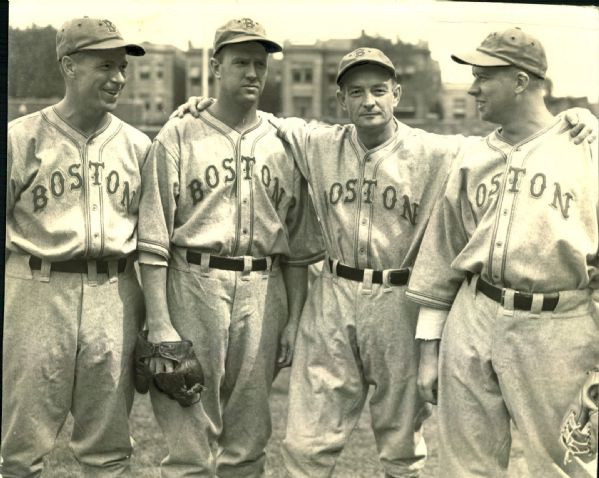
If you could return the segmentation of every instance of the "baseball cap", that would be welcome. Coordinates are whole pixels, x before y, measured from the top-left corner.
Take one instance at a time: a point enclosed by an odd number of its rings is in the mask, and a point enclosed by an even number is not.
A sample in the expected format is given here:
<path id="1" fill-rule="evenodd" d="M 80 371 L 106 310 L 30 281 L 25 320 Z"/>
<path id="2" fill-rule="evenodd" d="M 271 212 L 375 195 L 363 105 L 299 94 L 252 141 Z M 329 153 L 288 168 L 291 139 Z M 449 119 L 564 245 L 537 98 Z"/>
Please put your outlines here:
<path id="1" fill-rule="evenodd" d="M 67 55 L 84 50 L 104 50 L 125 47 L 127 55 L 140 56 L 144 56 L 145 51 L 141 46 L 125 42 L 121 34 L 113 23 L 106 19 L 99 19 L 91 18 L 85 17 L 72 19 L 64 23 L 57 33 L 56 42 L 56 51 L 58 60 Z"/>
<path id="2" fill-rule="evenodd" d="M 389 58 L 380 50 L 373 48 L 367 48 L 361 47 L 345 55 L 340 61 L 336 81 L 339 86 L 341 77 L 350 69 L 356 66 L 369 63 L 375 64 L 384 68 L 389 71 L 395 79 L 396 74 L 395 67 Z"/>
<path id="3" fill-rule="evenodd" d="M 458 63 L 484 67 L 515 65 L 544 79 L 547 68 L 547 62 L 544 49 L 539 40 L 516 27 L 500 32 L 495 32 L 488 35 L 476 51 L 457 55 L 451 55 L 452 59 Z"/>
<path id="4" fill-rule="evenodd" d="M 279 44 L 267 38 L 265 30 L 259 23 L 247 18 L 236 19 L 231 20 L 224 25 L 217 29 L 214 41 L 214 54 L 216 54 L 220 49 L 226 45 L 253 41 L 260 42 L 265 48 L 268 53 L 280 52 L 284 49 Z"/>

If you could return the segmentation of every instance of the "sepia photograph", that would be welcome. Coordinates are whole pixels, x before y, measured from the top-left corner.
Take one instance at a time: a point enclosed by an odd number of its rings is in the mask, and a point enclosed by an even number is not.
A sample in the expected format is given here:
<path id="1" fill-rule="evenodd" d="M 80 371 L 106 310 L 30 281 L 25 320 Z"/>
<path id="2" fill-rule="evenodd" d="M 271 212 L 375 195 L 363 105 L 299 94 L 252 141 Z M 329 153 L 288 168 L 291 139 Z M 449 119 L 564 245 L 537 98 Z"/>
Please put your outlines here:
<path id="1" fill-rule="evenodd" d="M 6 186 L 0 478 L 499 478 L 598 478 L 599 325 L 599 6 L 423 0 L 325 1 L 157 0 L 11 0 L 8 7 Z"/>

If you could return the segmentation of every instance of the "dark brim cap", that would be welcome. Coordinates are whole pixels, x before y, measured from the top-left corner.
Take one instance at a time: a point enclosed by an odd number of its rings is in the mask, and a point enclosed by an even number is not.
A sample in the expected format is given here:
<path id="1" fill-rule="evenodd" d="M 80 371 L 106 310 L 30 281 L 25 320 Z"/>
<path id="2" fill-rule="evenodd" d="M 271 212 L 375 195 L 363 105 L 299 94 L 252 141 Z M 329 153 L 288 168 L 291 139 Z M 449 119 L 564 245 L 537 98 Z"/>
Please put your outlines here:
<path id="1" fill-rule="evenodd" d="M 56 40 L 56 51 L 58 60 L 65 56 L 84 50 L 105 50 L 121 48 L 125 48 L 126 54 L 134 56 L 141 56 L 145 54 L 144 48 L 139 45 L 126 42 L 114 24 L 110 21 L 106 19 L 96 19 L 87 17 L 71 19 L 64 23 L 57 33 Z"/>
<path id="2" fill-rule="evenodd" d="M 501 59 L 487 54 L 479 51 L 475 51 L 473 52 L 456 55 L 456 54 L 451 55 L 452 61 L 453 59 L 457 63 L 483 67 L 504 66 L 508 66 L 512 64 L 507 61 Z"/>
<path id="3" fill-rule="evenodd" d="M 225 41 L 220 43 L 215 49 L 215 53 L 223 47 L 227 45 L 234 44 L 249 42 L 256 42 L 261 43 L 264 47 L 267 53 L 275 53 L 283 51 L 282 46 L 275 42 L 271 40 L 266 39 L 262 37 L 253 35 L 240 35 L 227 41 Z"/>
<path id="4" fill-rule="evenodd" d="M 396 71 L 394 66 L 390 59 L 380 50 L 373 48 L 358 48 L 343 57 L 340 62 L 337 75 L 336 82 L 339 85 L 342 78 L 349 70 L 357 66 L 368 64 L 373 64 L 381 67 L 388 71 L 394 79 L 396 76 Z"/>
<path id="5" fill-rule="evenodd" d="M 223 47 L 227 45 L 251 42 L 257 42 L 263 45 L 267 53 L 275 53 L 283 51 L 282 46 L 271 39 L 267 38 L 265 30 L 259 23 L 247 18 L 231 20 L 217 30 L 215 35 L 214 46 L 214 55 Z"/>
<path id="6" fill-rule="evenodd" d="M 457 63 L 483 67 L 506 66 L 513 65 L 533 74 L 541 78 L 545 78 L 547 67 L 547 62 L 544 48 L 539 40 L 516 27 L 508 29 L 502 32 L 494 32 L 488 35 L 474 52 L 450 56 Z"/>
<path id="7" fill-rule="evenodd" d="M 136 56 L 142 56 L 146 54 L 145 50 L 142 46 L 135 44 L 127 43 L 123 40 L 119 39 L 111 39 L 113 40 L 108 40 L 88 46 L 80 48 L 76 51 L 91 50 L 102 50 L 115 49 L 119 48 L 124 47 L 127 55 Z"/>

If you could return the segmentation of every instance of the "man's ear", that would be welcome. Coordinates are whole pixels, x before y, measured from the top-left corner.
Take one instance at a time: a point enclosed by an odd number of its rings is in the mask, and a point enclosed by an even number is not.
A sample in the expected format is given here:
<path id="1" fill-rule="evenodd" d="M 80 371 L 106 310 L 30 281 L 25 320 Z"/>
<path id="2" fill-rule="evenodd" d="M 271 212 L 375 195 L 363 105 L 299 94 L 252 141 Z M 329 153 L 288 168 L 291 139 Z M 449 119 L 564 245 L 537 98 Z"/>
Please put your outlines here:
<path id="1" fill-rule="evenodd" d="M 336 94 L 337 100 L 343 111 L 347 112 L 347 108 L 345 100 L 345 92 L 343 88 L 344 87 L 339 87 L 337 90 Z"/>
<path id="2" fill-rule="evenodd" d="M 516 75 L 515 82 L 515 93 L 521 93 L 527 89 L 530 82 L 530 78 L 529 76 L 526 72 L 522 71 L 518 71 Z"/>
<path id="3" fill-rule="evenodd" d="M 393 88 L 393 93 L 394 99 L 393 104 L 395 108 L 398 104 L 400 100 L 402 91 L 401 85 L 398 83 L 396 83 Z"/>
<path id="4" fill-rule="evenodd" d="M 210 68 L 215 78 L 219 78 L 219 80 L 221 76 L 220 69 L 221 65 L 219 61 L 215 58 L 213 57 L 211 58 L 210 59 Z"/>
<path id="5" fill-rule="evenodd" d="M 69 78 L 73 78 L 76 76 L 76 72 L 77 66 L 75 61 L 69 56 L 63 56 L 60 61 L 61 67 L 65 76 Z"/>

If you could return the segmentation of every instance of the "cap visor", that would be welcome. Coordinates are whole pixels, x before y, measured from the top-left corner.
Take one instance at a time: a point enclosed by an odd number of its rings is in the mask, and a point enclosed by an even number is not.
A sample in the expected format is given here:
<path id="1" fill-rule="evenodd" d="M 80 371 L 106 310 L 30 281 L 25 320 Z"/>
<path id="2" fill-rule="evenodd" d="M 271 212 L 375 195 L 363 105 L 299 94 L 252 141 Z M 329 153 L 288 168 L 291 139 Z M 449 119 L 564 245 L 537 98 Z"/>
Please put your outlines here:
<path id="1" fill-rule="evenodd" d="M 145 50 L 141 46 L 134 44 L 130 44 L 121 39 L 110 39 L 101 42 L 89 45 L 79 49 L 79 51 L 84 50 L 104 50 L 120 48 L 125 48 L 127 54 L 134 56 L 142 56 L 145 54 Z"/>
<path id="2" fill-rule="evenodd" d="M 385 64 L 385 63 L 374 60 L 362 60 L 364 61 L 359 61 L 349 64 L 338 73 L 336 83 L 339 85 L 342 78 L 349 70 L 355 67 L 367 64 L 372 64 L 380 67 L 386 70 L 394 78 L 396 77 L 396 73 L 395 69 L 391 69 L 389 65 Z"/>
<path id="3" fill-rule="evenodd" d="M 507 66 L 511 64 L 506 61 L 487 54 L 479 51 L 474 51 L 474 52 L 457 55 L 451 55 L 452 60 L 456 62 L 461 64 L 465 64 L 475 66 L 487 67 L 500 66 Z"/>
<path id="4" fill-rule="evenodd" d="M 224 42 L 219 45 L 217 51 L 223 47 L 230 44 L 234 44 L 248 42 L 252 42 L 252 41 L 261 43 L 264 47 L 267 53 L 274 53 L 283 51 L 282 46 L 275 42 L 264 38 L 259 36 L 249 35 L 241 35 L 229 40 Z"/>

